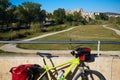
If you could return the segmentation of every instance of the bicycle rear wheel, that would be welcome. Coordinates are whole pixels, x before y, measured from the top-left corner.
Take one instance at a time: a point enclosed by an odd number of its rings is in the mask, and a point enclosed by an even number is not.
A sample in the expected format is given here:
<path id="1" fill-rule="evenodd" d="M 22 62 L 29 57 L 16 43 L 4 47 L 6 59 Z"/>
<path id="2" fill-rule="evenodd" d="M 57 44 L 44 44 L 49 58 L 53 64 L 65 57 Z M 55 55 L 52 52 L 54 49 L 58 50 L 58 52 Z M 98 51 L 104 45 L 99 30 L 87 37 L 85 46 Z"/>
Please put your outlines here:
<path id="1" fill-rule="evenodd" d="M 36 79 L 39 80 L 48 80 L 48 78 L 45 74 L 41 79 Z"/>
<path id="2" fill-rule="evenodd" d="M 83 73 L 79 73 L 72 79 L 75 80 L 107 80 L 105 78 L 100 72 L 92 70 L 85 70 L 85 72 Z"/>

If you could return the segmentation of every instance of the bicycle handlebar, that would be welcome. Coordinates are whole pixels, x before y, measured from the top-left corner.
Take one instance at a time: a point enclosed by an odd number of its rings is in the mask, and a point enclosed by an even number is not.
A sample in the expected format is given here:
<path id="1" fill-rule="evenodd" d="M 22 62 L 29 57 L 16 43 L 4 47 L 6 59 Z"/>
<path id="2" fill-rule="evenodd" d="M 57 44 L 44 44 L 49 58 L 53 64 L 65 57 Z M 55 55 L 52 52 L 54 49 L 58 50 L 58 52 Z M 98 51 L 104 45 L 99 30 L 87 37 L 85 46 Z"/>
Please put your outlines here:
<path id="1" fill-rule="evenodd" d="M 77 57 L 78 57 L 78 52 L 74 50 L 70 53 L 74 56 Z"/>

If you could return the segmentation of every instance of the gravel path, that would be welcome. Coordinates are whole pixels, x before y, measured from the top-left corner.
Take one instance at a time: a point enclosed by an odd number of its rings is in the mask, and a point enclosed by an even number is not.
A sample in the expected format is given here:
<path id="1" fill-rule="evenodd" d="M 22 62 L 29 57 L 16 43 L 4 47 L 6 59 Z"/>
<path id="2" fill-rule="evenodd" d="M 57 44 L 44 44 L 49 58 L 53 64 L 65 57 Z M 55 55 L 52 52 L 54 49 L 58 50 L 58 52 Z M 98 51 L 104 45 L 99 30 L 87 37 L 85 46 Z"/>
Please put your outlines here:
<path id="1" fill-rule="evenodd" d="M 104 28 L 109 29 L 115 31 L 116 34 L 120 36 L 120 30 L 119 30 L 112 28 L 108 27 L 105 25 L 103 25 Z"/>
<path id="2" fill-rule="evenodd" d="M 75 28 L 75 27 L 69 28 L 70 29 L 62 30 L 62 31 L 52 32 L 52 33 L 44 34 L 44 35 L 40 35 L 41 36 L 33 37 L 34 38 L 26 39 L 22 41 L 36 40 L 36 39 L 44 38 L 45 37 L 61 33 L 63 32 L 69 31 Z M 77 27 L 77 26 L 76 26 Z"/>

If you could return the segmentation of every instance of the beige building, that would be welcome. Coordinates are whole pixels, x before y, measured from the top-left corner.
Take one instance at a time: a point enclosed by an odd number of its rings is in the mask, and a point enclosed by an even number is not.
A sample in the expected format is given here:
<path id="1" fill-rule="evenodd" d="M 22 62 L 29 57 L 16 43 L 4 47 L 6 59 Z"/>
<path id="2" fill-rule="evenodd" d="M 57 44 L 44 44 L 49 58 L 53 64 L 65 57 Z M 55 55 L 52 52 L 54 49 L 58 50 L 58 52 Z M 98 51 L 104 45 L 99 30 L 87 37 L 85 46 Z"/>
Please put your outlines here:
<path id="1" fill-rule="evenodd" d="M 95 19 L 95 15 L 99 15 L 99 12 L 83 12 L 85 11 L 81 8 L 79 8 L 72 11 L 70 10 L 66 10 L 66 14 L 73 14 L 76 10 L 76 12 L 80 12 L 82 16 L 88 20 L 89 18 L 94 19 Z"/>

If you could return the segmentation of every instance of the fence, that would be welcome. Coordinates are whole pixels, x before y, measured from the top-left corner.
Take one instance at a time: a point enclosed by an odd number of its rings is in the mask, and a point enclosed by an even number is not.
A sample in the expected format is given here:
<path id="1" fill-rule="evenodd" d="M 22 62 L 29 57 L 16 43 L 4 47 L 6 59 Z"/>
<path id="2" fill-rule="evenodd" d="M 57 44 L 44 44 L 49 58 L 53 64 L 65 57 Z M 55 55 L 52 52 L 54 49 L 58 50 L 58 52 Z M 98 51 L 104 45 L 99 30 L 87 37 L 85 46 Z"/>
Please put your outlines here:
<path id="1" fill-rule="evenodd" d="M 51 40 L 53 41 L 49 40 L 50 41 L 37 40 L 29 41 L 31 40 L 24 40 L 22 41 L 0 41 L 0 43 L 11 43 L 15 44 L 13 43 L 19 44 L 23 44 L 21 43 L 28 44 L 39 44 L 37 43 L 42 44 L 99 44 L 97 43 L 104 44 L 120 44 L 120 42 L 106 41 L 59 41 Z"/>

